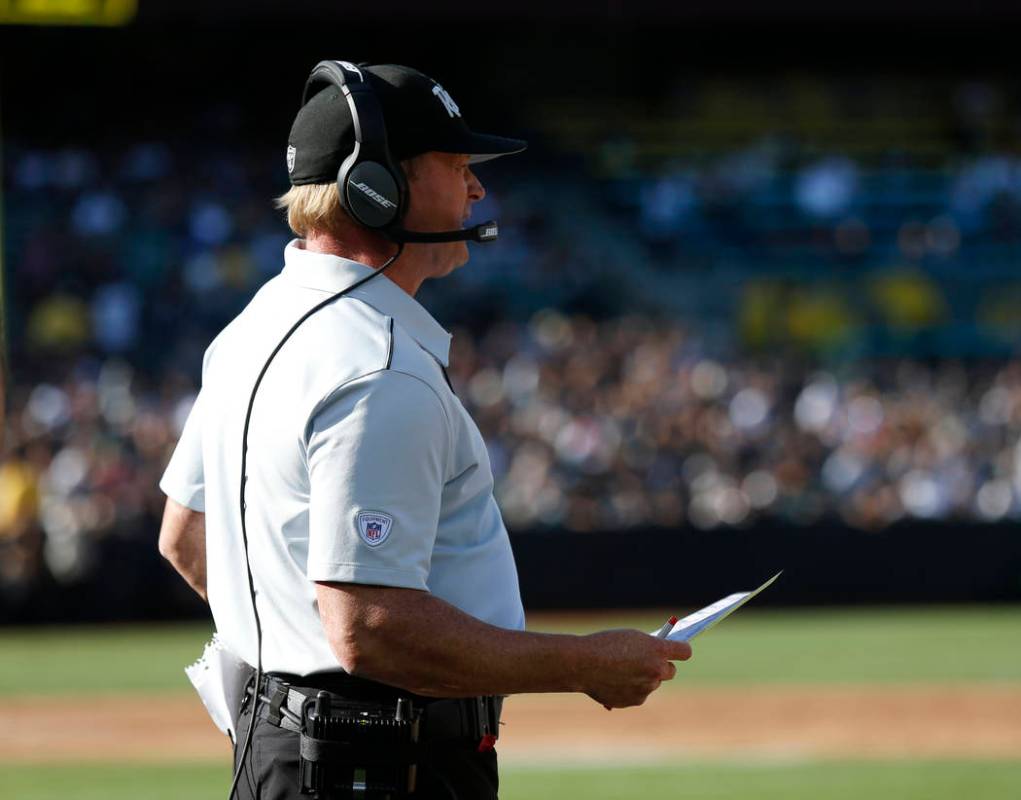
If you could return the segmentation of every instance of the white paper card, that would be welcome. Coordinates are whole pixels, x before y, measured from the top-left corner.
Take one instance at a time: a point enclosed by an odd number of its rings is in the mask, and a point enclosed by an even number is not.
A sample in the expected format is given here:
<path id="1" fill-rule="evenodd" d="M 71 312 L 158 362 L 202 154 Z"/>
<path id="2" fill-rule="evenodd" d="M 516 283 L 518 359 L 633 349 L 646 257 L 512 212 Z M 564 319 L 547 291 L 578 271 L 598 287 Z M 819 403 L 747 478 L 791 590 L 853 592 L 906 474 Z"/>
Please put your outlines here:
<path id="1" fill-rule="evenodd" d="M 782 570 L 753 591 L 734 593 L 679 620 L 664 638 L 674 641 L 688 641 L 728 616 L 772 584 L 782 574 Z"/>
<path id="2" fill-rule="evenodd" d="M 252 667 L 232 653 L 215 632 L 212 640 L 206 644 L 201 657 L 192 665 L 185 667 L 185 672 L 198 693 L 210 716 L 219 729 L 230 737 L 232 741 L 236 740 L 235 726 L 238 709 L 232 707 L 244 692 L 244 684 L 248 682 L 254 671 Z"/>

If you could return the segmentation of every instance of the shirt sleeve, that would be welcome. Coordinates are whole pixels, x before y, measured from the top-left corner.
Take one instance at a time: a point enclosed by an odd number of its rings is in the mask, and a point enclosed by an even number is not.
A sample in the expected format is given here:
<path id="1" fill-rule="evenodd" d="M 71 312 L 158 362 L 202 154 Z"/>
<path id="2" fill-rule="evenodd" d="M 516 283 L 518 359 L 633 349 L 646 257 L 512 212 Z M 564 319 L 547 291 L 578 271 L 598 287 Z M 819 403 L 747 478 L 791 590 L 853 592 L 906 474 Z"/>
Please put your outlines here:
<path id="1" fill-rule="evenodd" d="M 160 488 L 166 495 L 180 504 L 197 511 L 205 512 L 202 437 L 202 392 L 200 391 L 190 411 L 183 430 L 169 463 L 159 483 Z"/>
<path id="2" fill-rule="evenodd" d="M 334 394 L 310 422 L 307 453 L 310 485 L 308 578 L 313 581 L 332 581 L 426 589 L 437 528 L 451 438 L 448 418 L 435 391 L 423 380 L 407 373 L 385 370 L 353 381 Z"/>

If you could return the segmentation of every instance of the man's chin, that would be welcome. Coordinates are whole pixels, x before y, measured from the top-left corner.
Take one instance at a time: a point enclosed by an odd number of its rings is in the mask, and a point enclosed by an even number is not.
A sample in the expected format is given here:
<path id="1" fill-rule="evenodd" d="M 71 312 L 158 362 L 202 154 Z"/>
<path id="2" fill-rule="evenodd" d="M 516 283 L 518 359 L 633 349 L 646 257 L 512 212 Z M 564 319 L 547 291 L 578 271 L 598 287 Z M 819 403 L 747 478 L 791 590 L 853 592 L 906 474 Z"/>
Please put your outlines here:
<path id="1" fill-rule="evenodd" d="M 465 264 L 469 259 L 467 244 L 463 242 L 453 242 L 442 245 L 428 245 L 426 246 L 442 249 L 442 257 L 439 253 L 434 259 L 429 278 L 440 278 L 448 275 Z"/>
<path id="2" fill-rule="evenodd" d="M 456 245 L 456 249 L 453 249 L 450 264 L 451 262 L 450 272 L 463 266 L 469 261 L 470 255 L 467 242 L 457 242 L 452 244 Z"/>

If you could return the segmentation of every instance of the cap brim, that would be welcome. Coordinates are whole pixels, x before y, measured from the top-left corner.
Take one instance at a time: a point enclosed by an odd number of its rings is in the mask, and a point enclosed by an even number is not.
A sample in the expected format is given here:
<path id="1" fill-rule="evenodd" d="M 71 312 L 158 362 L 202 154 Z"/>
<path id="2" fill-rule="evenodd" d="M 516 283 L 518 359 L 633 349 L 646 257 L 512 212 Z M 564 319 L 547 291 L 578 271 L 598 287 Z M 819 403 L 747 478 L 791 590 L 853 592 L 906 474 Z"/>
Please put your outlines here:
<path id="1" fill-rule="evenodd" d="M 472 147 L 463 151 L 470 156 L 469 163 L 475 164 L 487 161 L 503 156 L 523 152 L 527 147 L 527 142 L 523 140 L 483 134 L 471 133 Z"/>
<path id="2" fill-rule="evenodd" d="M 523 140 L 473 132 L 469 132 L 467 136 L 449 144 L 443 151 L 468 154 L 470 156 L 469 163 L 475 164 L 487 161 L 503 156 L 523 152 L 527 147 L 527 142 Z"/>
<path id="3" fill-rule="evenodd" d="M 495 153 L 490 153 L 470 154 L 469 164 L 476 164 L 494 159 L 506 155 L 518 153 L 523 151 L 526 147 L 522 147 L 511 151 Z"/>

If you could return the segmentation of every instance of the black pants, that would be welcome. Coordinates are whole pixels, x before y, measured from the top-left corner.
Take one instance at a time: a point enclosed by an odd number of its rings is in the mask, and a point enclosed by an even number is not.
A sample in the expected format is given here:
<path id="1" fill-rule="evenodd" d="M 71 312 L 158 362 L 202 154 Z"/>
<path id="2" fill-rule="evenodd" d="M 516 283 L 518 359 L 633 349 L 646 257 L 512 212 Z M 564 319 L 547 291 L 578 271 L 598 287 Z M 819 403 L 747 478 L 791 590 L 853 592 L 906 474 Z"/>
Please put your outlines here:
<path id="1" fill-rule="evenodd" d="M 496 800 L 498 793 L 497 757 L 495 750 L 479 753 L 476 744 L 455 742 L 433 754 L 428 763 L 419 765 L 416 792 L 410 797 L 414 800 Z M 299 734 L 274 726 L 262 719 L 257 719 L 248 756 L 237 786 L 236 800 L 309 800 L 309 796 L 300 794 L 298 786 Z M 246 738 L 251 718 L 252 703 L 248 703 L 238 722 L 238 743 L 235 749 L 235 768 Z"/>

